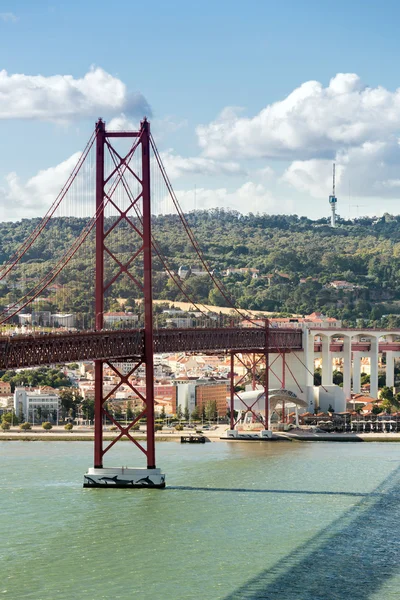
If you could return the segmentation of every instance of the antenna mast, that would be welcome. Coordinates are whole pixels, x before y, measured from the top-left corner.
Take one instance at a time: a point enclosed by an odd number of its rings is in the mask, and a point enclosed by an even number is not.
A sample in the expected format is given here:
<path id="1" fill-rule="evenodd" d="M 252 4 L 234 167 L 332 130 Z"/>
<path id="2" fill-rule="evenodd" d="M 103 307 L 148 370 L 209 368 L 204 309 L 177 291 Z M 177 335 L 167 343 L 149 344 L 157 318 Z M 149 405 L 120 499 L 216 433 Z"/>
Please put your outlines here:
<path id="1" fill-rule="evenodd" d="M 337 199 L 335 193 L 335 163 L 333 163 L 333 180 L 332 195 L 329 196 L 329 201 L 331 208 L 331 226 L 334 227 L 336 226 L 336 209 Z"/>

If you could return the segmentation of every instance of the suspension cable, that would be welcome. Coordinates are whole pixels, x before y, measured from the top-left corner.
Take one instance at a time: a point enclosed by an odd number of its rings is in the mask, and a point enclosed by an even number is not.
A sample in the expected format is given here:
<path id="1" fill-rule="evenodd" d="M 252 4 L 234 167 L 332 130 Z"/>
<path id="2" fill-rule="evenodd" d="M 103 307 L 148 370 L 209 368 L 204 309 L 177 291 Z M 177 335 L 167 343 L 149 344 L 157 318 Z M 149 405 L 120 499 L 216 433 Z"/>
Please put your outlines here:
<path id="1" fill-rule="evenodd" d="M 39 296 L 42 292 L 55 278 L 70 261 L 82 245 L 97 222 L 100 216 L 111 199 L 118 185 L 121 176 L 110 186 L 110 190 L 105 195 L 107 200 L 96 210 L 95 214 L 69 249 L 62 256 L 50 272 L 43 276 L 36 286 L 11 306 L 8 308 L 7 313 L 12 309 L 16 309 L 10 314 L 5 315 L 5 312 L 0 314 L 0 318 L 5 317 L 0 321 L 0 325 L 14 316 Z M 134 153 L 134 150 L 129 152 L 130 156 L 124 169 L 126 169 Z M 134 148 L 136 149 L 140 142 L 140 138 L 135 141 Z M 20 307 L 20 301 L 24 303 Z"/>
<path id="2" fill-rule="evenodd" d="M 21 259 L 31 247 L 45 227 L 65 197 L 71 187 L 88 155 L 94 143 L 96 133 L 94 130 L 85 148 L 69 177 L 60 192 L 42 220 L 15 252 L 2 267 L 0 274 L 0 282 L 8 274 Z"/>
<path id="3" fill-rule="evenodd" d="M 224 286 L 220 281 L 215 278 L 208 265 L 197 241 L 185 216 L 182 210 L 166 171 L 157 148 L 154 141 L 154 138 L 150 134 L 150 140 L 152 148 L 165 183 L 179 216 L 191 243 L 195 250 L 197 255 L 214 284 L 227 302 L 243 319 L 248 321 L 258 327 L 263 328 L 263 326 L 258 324 L 253 317 L 248 316 L 235 306 L 234 302 L 230 299 L 229 294 L 225 291 Z"/>
<path id="4" fill-rule="evenodd" d="M 207 315 L 208 310 L 203 303 L 198 303 L 192 300 L 184 288 L 183 282 L 179 281 L 179 279 L 168 265 L 168 261 L 166 257 L 162 252 L 158 242 L 152 233 L 152 245 L 154 250 L 160 259 L 168 274 L 188 301 L 192 305 L 207 318 L 209 318 L 208 313 Z M 130 189 L 126 181 L 124 174 L 121 174 L 121 180 L 133 208 L 141 225 L 143 226 L 143 222 L 142 217 L 135 202 Z M 116 168 L 119 172 L 115 158 L 110 152 L 113 161 Z M 198 305 L 202 306 L 206 312 L 203 311 Z"/>

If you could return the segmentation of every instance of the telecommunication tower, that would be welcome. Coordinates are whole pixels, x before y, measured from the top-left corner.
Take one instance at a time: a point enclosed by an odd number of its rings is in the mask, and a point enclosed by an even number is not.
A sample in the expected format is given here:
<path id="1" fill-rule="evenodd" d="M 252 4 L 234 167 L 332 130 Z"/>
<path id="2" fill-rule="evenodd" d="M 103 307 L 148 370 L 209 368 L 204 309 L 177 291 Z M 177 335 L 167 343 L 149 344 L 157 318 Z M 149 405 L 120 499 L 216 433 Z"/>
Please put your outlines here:
<path id="1" fill-rule="evenodd" d="M 335 163 L 333 163 L 333 182 L 332 195 L 329 196 L 329 203 L 331 207 L 332 214 L 331 215 L 331 226 L 334 227 L 336 226 L 336 209 L 337 199 L 335 193 Z"/>

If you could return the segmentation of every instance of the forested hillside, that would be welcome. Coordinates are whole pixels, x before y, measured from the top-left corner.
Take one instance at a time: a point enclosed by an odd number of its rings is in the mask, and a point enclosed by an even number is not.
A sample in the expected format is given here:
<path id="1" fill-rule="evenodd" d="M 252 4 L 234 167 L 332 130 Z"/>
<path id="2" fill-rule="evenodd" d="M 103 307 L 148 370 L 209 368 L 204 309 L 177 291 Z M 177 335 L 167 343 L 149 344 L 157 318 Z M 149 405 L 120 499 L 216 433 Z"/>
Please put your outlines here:
<path id="1" fill-rule="evenodd" d="M 400 216 L 385 215 L 381 218 L 362 218 L 351 221 L 339 220 L 338 228 L 332 229 L 325 220 L 314 221 L 296 216 L 242 215 L 236 212 L 214 209 L 190 213 L 187 217 L 210 266 L 222 281 L 240 307 L 276 312 L 306 314 L 316 310 L 341 319 L 348 325 L 361 324 L 360 320 L 393 326 L 400 322 Z M 0 285 L 0 308 L 15 300 L 52 266 L 80 233 L 87 221 L 77 218 L 56 218 L 25 256 L 23 265 L 7 278 L 6 284 Z M 41 299 L 39 308 L 56 312 L 73 311 L 80 317 L 92 313 L 93 258 L 94 241 L 92 237 L 85 248 L 55 280 L 63 289 L 50 292 Z M 160 216 L 154 218 L 154 234 L 171 267 L 176 271 L 181 266 L 191 267 L 192 271 L 201 270 L 201 263 L 193 251 L 177 216 Z M 15 223 L 7 222 L 0 223 L 0 264 L 15 250 L 40 221 L 33 219 Z M 197 300 L 220 306 L 227 305 L 208 277 L 189 272 L 185 283 Z M 165 272 L 164 267 L 157 258 L 154 262 L 154 297 L 171 301 L 185 299 Z M 127 260 L 137 246 L 137 242 L 130 241 L 128 228 L 121 223 L 118 230 L 110 236 L 109 246 L 122 260 Z M 138 292 L 126 276 L 108 295 L 106 309 L 119 309 L 118 297 L 126 299 L 125 307 L 133 305 Z M 259 270 L 225 275 L 227 268 L 245 268 Z M 132 264 L 132 273 L 140 276 L 140 265 Z M 110 265 L 109 276 L 115 273 Z"/>

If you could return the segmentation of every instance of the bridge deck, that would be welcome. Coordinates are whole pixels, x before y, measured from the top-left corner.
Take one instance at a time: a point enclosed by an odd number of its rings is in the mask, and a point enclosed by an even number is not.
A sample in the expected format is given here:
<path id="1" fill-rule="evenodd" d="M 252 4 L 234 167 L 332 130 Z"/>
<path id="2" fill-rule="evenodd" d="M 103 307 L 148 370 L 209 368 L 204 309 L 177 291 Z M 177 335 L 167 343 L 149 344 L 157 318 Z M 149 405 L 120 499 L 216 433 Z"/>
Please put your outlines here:
<path id="1" fill-rule="evenodd" d="M 0 369 L 20 368 L 88 360 L 103 359 L 113 361 L 142 358 L 144 351 L 144 330 L 132 329 L 130 330 L 69 333 L 7 337 L 0 339 Z M 228 350 L 264 351 L 266 339 L 266 331 L 262 328 L 207 328 L 202 329 L 159 329 L 154 332 L 154 353 L 191 352 L 222 352 Z M 302 332 L 291 329 L 269 329 L 269 352 L 302 350 Z"/>

